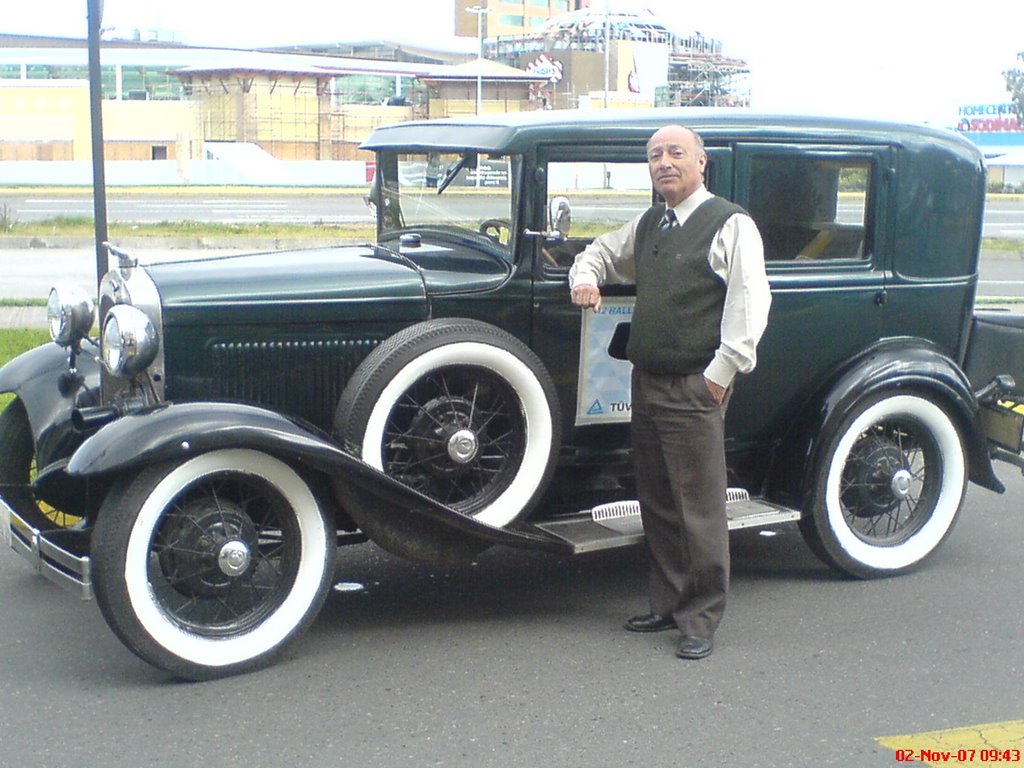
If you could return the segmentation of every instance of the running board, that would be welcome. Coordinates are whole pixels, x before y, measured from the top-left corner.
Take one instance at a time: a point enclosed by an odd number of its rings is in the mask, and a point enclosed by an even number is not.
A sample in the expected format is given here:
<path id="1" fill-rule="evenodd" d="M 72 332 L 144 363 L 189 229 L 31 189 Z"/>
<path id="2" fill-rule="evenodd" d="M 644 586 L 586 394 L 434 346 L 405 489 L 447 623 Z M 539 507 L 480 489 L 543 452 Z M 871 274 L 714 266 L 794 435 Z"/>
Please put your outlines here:
<path id="1" fill-rule="evenodd" d="M 537 524 L 537 528 L 561 538 L 573 547 L 573 555 L 633 545 L 643 542 L 639 503 L 635 501 L 621 501 L 601 505 L 580 513 Z M 799 511 L 757 499 L 751 499 L 744 489 L 729 488 L 727 492 L 727 510 L 729 530 L 771 525 L 798 520 L 801 516 Z"/>

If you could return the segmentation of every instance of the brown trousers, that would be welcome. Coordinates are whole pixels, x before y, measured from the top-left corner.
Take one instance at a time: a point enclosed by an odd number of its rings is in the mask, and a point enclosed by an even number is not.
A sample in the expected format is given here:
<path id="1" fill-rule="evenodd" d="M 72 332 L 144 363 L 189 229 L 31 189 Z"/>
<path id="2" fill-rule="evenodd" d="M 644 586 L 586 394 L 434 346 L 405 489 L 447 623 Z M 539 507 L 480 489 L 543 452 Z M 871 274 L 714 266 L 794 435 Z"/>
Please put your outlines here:
<path id="1" fill-rule="evenodd" d="M 682 634 L 712 638 L 724 612 L 729 581 L 729 543 L 725 502 L 727 481 L 724 448 L 724 426 L 725 404 L 719 406 L 707 388 L 703 375 L 657 375 L 634 369 L 632 377 L 632 442 L 641 515 L 650 562 L 649 595 L 651 612 L 673 617 Z"/>

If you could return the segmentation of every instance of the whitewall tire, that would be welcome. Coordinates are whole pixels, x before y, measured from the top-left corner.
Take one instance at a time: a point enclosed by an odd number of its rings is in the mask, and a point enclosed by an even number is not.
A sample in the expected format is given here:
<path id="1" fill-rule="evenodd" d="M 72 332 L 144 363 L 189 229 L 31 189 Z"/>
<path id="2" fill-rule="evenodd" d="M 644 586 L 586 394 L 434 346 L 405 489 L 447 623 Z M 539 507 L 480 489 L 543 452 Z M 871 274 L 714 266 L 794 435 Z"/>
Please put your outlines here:
<path id="1" fill-rule="evenodd" d="M 100 610 L 117 635 L 133 652 L 154 665 L 184 678 L 203 679 L 251 670 L 268 662 L 312 621 L 324 600 L 332 573 L 335 547 L 324 512 L 308 485 L 293 468 L 273 456 L 253 450 L 227 449 L 201 454 L 190 459 L 147 468 L 136 477 L 117 482 L 101 508 L 93 536 L 94 587 Z"/>
<path id="2" fill-rule="evenodd" d="M 829 564 L 846 574 L 862 578 L 904 573 L 918 566 L 940 546 L 954 527 L 966 493 L 968 470 L 963 440 L 955 423 L 939 404 L 923 395 L 888 392 L 866 399 L 845 418 L 834 436 L 830 436 L 816 468 L 811 508 L 802 522 L 802 529 L 813 549 Z"/>

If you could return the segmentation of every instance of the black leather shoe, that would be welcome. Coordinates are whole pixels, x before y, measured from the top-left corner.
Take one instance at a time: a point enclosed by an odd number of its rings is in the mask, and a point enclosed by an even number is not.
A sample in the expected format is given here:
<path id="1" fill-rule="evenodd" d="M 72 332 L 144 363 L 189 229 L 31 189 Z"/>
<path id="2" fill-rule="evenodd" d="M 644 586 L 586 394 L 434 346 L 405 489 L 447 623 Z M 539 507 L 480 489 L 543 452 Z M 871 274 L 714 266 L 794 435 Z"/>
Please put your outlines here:
<path id="1" fill-rule="evenodd" d="M 677 657 L 685 659 L 701 659 L 711 654 L 713 646 L 711 638 L 704 638 L 693 636 L 683 636 L 678 643 L 676 653 Z"/>
<path id="2" fill-rule="evenodd" d="M 657 632 L 676 628 L 675 619 L 656 613 L 651 614 L 636 616 L 627 620 L 624 626 L 628 631 L 637 632 Z"/>

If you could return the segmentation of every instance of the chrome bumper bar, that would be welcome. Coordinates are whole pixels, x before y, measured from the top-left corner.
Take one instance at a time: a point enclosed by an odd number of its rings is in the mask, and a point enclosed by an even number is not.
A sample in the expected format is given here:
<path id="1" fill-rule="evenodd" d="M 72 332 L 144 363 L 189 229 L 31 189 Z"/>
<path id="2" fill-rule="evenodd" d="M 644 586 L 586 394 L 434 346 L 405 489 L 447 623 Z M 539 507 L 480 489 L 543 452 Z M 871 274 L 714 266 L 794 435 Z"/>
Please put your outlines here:
<path id="1" fill-rule="evenodd" d="M 68 529 L 59 529 L 43 531 L 34 528 L 25 521 L 0 498 L 0 536 L 7 545 L 26 560 L 35 571 L 52 582 L 70 590 L 84 600 L 90 600 L 94 597 L 91 581 L 91 563 L 87 551 L 84 532 Z"/>

